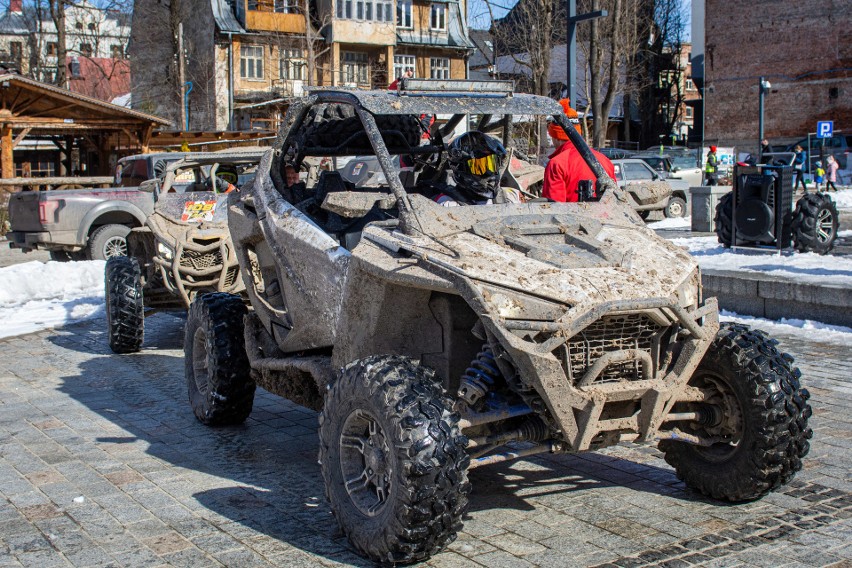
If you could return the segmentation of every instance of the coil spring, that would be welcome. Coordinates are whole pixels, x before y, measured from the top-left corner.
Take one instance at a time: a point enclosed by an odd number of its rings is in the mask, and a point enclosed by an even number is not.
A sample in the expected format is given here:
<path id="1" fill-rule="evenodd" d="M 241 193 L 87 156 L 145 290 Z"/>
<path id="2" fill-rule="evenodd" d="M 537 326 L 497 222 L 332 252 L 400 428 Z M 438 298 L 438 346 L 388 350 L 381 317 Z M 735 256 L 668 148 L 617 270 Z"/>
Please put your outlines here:
<path id="1" fill-rule="evenodd" d="M 478 400 L 485 396 L 498 379 L 502 376 L 496 363 L 491 347 L 486 343 L 462 376 L 458 396 L 470 406 L 474 406 Z"/>

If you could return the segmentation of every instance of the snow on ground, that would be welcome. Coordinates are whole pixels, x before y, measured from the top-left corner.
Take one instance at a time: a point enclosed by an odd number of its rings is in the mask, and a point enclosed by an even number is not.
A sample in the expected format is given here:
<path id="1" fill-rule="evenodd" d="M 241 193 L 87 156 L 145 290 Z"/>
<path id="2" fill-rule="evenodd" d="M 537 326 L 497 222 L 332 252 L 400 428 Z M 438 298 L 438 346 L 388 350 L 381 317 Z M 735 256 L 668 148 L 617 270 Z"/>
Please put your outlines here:
<path id="1" fill-rule="evenodd" d="M 829 194 L 834 201 L 838 208 L 852 208 L 852 189 L 845 189 L 834 192 L 830 192 Z"/>
<path id="2" fill-rule="evenodd" d="M 852 346 L 852 328 L 826 324 L 814 321 L 783 318 L 777 321 L 742 315 L 727 311 L 720 310 L 720 320 L 725 321 L 746 324 L 753 328 L 760 329 L 771 334 L 782 334 L 795 336 L 837 344 Z"/>
<path id="3" fill-rule="evenodd" d="M 716 235 L 706 237 L 688 237 L 671 239 L 674 244 L 686 248 L 697 260 L 702 270 L 727 270 L 757 273 L 766 273 L 804 283 L 852 286 L 852 257 L 824 256 L 813 253 L 794 253 L 786 252 L 779 256 L 776 252 L 763 250 L 752 250 L 740 248 L 735 251 L 723 247 L 717 240 Z"/>
<path id="4" fill-rule="evenodd" d="M 668 218 L 655 222 L 647 223 L 647 226 L 652 229 L 684 229 L 682 228 L 691 229 L 691 217 L 687 216 L 688 217 L 674 218 Z"/>
<path id="5" fill-rule="evenodd" d="M 0 334 L 0 338 L 24 334 L 91 318 L 102 314 L 104 310 L 104 261 L 66 262 L 32 262 L 26 263 L 0 268 Z"/>

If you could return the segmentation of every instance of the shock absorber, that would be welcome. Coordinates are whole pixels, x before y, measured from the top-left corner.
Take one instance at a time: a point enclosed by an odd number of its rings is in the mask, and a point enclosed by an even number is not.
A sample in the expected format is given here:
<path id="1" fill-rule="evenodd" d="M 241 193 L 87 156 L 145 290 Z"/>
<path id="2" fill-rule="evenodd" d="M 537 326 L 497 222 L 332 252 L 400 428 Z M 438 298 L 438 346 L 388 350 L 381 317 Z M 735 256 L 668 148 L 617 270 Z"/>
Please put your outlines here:
<path id="1" fill-rule="evenodd" d="M 502 375 L 496 363 L 493 353 L 489 344 L 485 343 L 475 359 L 470 364 L 462 376 L 458 393 L 459 398 L 465 401 L 472 408 L 479 400 L 487 394 L 490 389 Z"/>

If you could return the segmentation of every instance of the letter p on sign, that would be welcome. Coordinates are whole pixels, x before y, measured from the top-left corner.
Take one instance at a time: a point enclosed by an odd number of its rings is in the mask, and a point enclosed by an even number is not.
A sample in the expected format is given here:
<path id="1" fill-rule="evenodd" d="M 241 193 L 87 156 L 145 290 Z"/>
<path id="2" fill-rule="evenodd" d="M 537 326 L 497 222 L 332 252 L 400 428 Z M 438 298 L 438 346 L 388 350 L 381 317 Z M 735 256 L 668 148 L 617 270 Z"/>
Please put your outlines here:
<path id="1" fill-rule="evenodd" d="M 831 138 L 833 133 L 833 121 L 821 121 L 817 123 L 817 138 Z"/>

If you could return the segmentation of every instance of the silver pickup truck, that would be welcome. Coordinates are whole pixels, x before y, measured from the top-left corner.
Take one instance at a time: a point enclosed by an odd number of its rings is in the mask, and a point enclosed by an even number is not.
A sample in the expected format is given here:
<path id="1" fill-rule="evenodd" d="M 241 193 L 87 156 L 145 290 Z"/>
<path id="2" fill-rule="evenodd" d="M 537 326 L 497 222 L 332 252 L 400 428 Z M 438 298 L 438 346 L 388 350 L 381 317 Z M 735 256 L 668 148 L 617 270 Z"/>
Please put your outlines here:
<path id="1" fill-rule="evenodd" d="M 120 158 L 116 168 L 116 188 L 42 191 L 25 191 L 11 195 L 9 203 L 10 232 L 6 234 L 11 248 L 18 248 L 25 252 L 47 249 L 54 260 L 106 259 L 112 256 L 127 254 L 126 237 L 132 228 L 143 226 L 148 215 L 154 210 L 154 200 L 152 194 L 138 191 L 138 186 L 146 180 L 156 178 L 164 172 L 167 165 L 184 157 L 185 153 L 174 152 L 137 155 Z"/>

